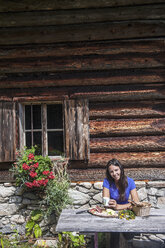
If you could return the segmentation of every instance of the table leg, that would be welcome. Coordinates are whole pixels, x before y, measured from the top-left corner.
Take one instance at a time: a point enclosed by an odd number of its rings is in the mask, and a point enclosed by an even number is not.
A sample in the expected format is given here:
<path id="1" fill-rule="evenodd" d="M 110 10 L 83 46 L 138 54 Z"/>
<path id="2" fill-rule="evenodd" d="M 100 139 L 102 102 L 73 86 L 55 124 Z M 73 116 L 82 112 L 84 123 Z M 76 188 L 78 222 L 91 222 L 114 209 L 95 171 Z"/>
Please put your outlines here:
<path id="1" fill-rule="evenodd" d="M 94 248 L 98 248 L 98 233 L 95 233 L 94 236 Z"/>

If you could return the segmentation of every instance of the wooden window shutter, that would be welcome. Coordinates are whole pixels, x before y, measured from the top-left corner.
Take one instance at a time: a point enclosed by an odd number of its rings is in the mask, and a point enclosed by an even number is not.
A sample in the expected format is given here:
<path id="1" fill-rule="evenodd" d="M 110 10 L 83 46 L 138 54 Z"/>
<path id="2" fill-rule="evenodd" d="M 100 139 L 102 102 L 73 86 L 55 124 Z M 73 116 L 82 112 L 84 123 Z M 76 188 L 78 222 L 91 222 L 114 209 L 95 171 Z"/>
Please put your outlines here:
<path id="1" fill-rule="evenodd" d="M 15 103 L 11 102 L 0 102 L 0 162 L 5 162 L 14 161 L 15 157 L 16 146 L 15 133 Z"/>
<path id="2" fill-rule="evenodd" d="M 88 160 L 89 158 L 89 115 L 88 100 L 86 99 L 81 99 L 79 100 L 65 100 L 64 105 L 65 111 L 64 109 L 65 117 L 65 148 L 66 156 L 70 158 L 70 160 Z"/>

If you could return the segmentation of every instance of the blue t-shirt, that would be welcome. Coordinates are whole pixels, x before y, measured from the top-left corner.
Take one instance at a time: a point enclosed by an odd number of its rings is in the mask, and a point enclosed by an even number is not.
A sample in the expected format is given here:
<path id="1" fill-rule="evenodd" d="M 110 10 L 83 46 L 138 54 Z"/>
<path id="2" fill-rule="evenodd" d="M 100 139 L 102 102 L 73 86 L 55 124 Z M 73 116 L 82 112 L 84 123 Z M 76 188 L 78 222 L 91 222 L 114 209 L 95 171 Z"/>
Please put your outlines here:
<path id="1" fill-rule="evenodd" d="M 128 199 L 129 197 L 130 191 L 136 188 L 136 187 L 135 183 L 133 179 L 129 177 L 127 177 L 128 185 L 125 192 L 125 199 L 124 201 L 120 201 L 119 198 L 119 192 L 114 182 L 111 183 L 111 186 L 107 178 L 104 179 L 103 183 L 103 187 L 104 187 L 110 190 L 110 198 L 116 200 L 117 203 L 120 204 L 124 204 L 128 203 Z"/>

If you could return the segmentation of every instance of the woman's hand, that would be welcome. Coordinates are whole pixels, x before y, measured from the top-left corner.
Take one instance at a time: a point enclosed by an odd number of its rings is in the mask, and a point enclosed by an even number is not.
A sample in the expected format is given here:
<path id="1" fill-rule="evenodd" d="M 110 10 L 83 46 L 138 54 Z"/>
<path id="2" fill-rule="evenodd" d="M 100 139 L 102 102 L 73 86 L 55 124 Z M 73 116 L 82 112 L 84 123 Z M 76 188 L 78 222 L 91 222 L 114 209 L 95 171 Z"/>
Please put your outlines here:
<path id="1" fill-rule="evenodd" d="M 114 209 L 117 209 L 118 204 L 117 204 L 116 200 L 112 199 L 110 199 L 109 204 L 110 207 Z"/>

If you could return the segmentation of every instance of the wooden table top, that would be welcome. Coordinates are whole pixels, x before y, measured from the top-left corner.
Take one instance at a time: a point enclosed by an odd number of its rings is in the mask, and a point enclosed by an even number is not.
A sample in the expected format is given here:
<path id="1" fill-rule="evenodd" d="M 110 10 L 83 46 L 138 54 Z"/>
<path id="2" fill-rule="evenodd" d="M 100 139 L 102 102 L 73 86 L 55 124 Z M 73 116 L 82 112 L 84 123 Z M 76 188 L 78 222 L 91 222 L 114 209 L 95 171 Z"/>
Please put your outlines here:
<path id="1" fill-rule="evenodd" d="M 75 232 L 73 231 L 80 232 L 88 233 L 107 232 L 126 232 L 149 233 L 165 233 L 165 209 L 151 209 L 150 216 L 144 217 L 140 217 L 136 216 L 135 220 L 130 220 L 114 218 L 106 218 L 95 216 L 87 212 L 82 213 L 80 214 L 75 214 L 81 210 L 68 209 L 64 209 L 61 214 L 59 218 L 58 223 L 56 227 L 56 231 L 59 232 L 66 231 Z"/>

